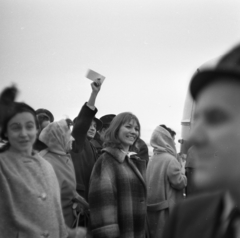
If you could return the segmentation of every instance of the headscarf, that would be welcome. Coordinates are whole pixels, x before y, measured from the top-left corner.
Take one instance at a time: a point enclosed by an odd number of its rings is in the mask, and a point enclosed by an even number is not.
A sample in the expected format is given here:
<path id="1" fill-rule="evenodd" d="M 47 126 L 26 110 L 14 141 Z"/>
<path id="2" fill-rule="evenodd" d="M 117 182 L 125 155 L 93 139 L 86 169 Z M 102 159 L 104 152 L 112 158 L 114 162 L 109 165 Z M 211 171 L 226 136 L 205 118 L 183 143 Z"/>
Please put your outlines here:
<path id="1" fill-rule="evenodd" d="M 62 119 L 62 120 L 55 122 L 51 123 L 42 130 L 39 136 L 39 140 L 46 144 L 48 146 L 48 150 L 55 153 L 63 155 L 66 155 L 67 152 L 70 147 L 69 145 L 71 142 L 71 135 L 70 130 L 67 124 L 66 120 Z"/>
<path id="2" fill-rule="evenodd" d="M 166 152 L 172 154 L 170 155 L 176 156 L 176 150 L 174 142 L 172 137 L 168 131 L 162 127 L 160 126 L 158 126 L 154 131 L 151 137 L 150 143 L 153 148 L 153 152 L 156 153 L 162 153 Z"/>

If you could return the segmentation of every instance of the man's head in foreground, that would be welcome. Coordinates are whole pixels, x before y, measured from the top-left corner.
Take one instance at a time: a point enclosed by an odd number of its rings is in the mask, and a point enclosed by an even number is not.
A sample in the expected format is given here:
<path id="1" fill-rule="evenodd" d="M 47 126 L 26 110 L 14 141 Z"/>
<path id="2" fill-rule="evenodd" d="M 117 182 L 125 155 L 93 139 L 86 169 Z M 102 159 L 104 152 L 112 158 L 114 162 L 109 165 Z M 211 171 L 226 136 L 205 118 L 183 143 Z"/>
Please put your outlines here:
<path id="1" fill-rule="evenodd" d="M 219 62 L 215 68 L 203 70 L 194 76 L 190 84 L 190 91 L 192 96 L 196 103 L 196 107 L 193 126 L 192 129 L 190 139 L 195 146 L 198 155 L 197 162 L 197 168 L 195 178 L 195 183 L 201 187 L 219 188 L 222 189 L 228 189 L 232 191 L 238 191 L 237 187 L 239 186 L 240 176 L 240 46 L 237 46 L 223 57 Z"/>

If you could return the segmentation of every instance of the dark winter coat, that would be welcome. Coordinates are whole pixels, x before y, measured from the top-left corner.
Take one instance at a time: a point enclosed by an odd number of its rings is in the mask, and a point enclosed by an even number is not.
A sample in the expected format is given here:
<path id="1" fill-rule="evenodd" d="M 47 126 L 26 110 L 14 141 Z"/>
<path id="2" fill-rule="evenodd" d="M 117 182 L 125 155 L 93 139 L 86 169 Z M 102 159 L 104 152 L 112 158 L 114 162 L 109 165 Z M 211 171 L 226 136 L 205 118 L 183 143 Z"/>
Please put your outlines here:
<path id="1" fill-rule="evenodd" d="M 91 222 L 91 228 L 93 237 L 100 237 L 111 238 L 115 237 L 128 238 L 145 238 L 146 206 L 146 190 L 145 179 L 146 163 L 138 157 L 134 156 L 130 158 L 120 150 L 111 148 L 103 148 L 104 152 L 100 157 L 96 163 L 92 173 L 90 182 L 89 199 Z"/>
<path id="2" fill-rule="evenodd" d="M 223 194 L 219 193 L 210 193 L 186 199 L 185 201 L 175 207 L 171 216 L 165 227 L 163 237 L 166 238 L 203 238 L 219 238 L 223 237 L 219 234 L 219 229 L 221 229 L 221 220 L 223 208 Z"/>
<path id="3" fill-rule="evenodd" d="M 73 143 L 73 148 L 71 152 L 71 155 L 75 170 L 77 185 L 77 192 L 88 201 L 88 197 L 89 183 L 91 173 L 94 165 L 97 159 L 96 151 L 94 147 L 87 138 L 87 133 L 90 127 L 92 121 L 94 117 L 97 112 L 97 109 L 93 110 L 88 107 L 85 103 L 75 121 L 73 129 L 72 134 L 75 140 Z"/>
<path id="4" fill-rule="evenodd" d="M 103 146 L 103 142 L 101 141 L 99 133 L 97 132 L 95 136 L 91 141 L 90 139 L 90 143 L 94 146 L 97 156 L 98 159 L 102 153 Z"/>
<path id="5" fill-rule="evenodd" d="M 137 154 L 137 156 L 146 161 L 146 165 L 148 164 L 149 158 L 148 148 L 145 142 L 140 138 L 138 138 L 137 143 L 136 141 L 135 145 L 130 147 L 130 150 L 136 152 Z"/>

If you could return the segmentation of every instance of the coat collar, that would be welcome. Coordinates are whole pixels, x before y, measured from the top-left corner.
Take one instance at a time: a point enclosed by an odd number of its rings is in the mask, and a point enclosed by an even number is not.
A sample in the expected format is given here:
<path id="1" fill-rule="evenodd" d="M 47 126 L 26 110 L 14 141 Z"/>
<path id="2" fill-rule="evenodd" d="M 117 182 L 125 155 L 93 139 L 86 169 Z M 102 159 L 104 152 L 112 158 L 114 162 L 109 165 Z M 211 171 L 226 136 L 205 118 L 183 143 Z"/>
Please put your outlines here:
<path id="1" fill-rule="evenodd" d="M 104 151 L 112 155 L 119 163 L 123 163 L 126 157 L 128 157 L 128 155 L 119 149 L 117 148 L 106 147 L 108 148 L 105 148 L 101 151 Z M 130 156 L 135 154 L 137 153 L 131 152 Z"/>
<path id="2" fill-rule="evenodd" d="M 123 163 L 125 160 L 126 159 L 128 164 L 140 180 L 144 187 L 146 193 L 145 173 L 146 171 L 146 165 L 145 161 L 140 159 L 136 156 L 132 156 L 134 157 L 130 159 L 131 155 L 136 155 L 136 153 L 132 153 L 128 155 L 120 150 L 121 149 L 107 147 L 102 150 L 108 153 L 114 157 L 119 163 Z"/>

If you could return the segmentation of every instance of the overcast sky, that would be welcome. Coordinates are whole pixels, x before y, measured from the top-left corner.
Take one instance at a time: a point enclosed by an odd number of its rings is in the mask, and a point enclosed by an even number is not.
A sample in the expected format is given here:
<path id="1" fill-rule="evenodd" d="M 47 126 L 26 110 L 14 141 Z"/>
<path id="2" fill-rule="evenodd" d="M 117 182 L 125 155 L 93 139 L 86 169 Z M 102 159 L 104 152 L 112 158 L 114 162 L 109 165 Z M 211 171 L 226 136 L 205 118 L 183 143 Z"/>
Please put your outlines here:
<path id="1" fill-rule="evenodd" d="M 88 68 L 95 70 L 106 77 L 96 103 L 98 110 L 97 118 L 110 113 L 117 114 L 124 111 L 132 111 L 140 120 L 142 128 L 142 138 L 148 143 L 152 132 L 157 125 L 165 124 L 175 130 L 178 134 L 177 138 L 181 138 L 181 122 L 185 98 L 190 78 L 197 68 L 205 62 L 220 55 L 240 41 L 240 0 L 221 1 L 217 0 L 106 0 L 16 0 L 0 0 L 0 89 L 15 82 L 21 91 L 17 101 L 24 101 L 36 109 L 41 108 L 49 109 L 54 115 L 57 120 L 68 116 L 73 119 L 78 113 L 84 102 L 88 100 L 91 91 L 90 82 L 85 76 Z"/>

